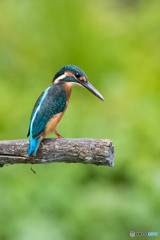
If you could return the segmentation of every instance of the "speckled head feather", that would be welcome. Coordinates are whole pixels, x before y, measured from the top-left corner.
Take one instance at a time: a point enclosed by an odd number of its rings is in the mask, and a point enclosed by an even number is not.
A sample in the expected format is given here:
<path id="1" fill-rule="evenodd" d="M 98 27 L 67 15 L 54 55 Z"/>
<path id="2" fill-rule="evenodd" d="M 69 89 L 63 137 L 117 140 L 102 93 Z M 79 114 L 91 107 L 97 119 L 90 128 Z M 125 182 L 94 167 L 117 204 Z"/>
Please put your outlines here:
<path id="1" fill-rule="evenodd" d="M 55 74 L 55 75 L 52 81 L 52 83 L 59 77 L 65 73 L 66 72 L 70 72 L 74 74 L 74 76 L 77 72 L 80 76 L 85 76 L 85 77 L 88 81 L 87 75 L 78 67 L 74 65 L 67 65 L 63 67 Z"/>

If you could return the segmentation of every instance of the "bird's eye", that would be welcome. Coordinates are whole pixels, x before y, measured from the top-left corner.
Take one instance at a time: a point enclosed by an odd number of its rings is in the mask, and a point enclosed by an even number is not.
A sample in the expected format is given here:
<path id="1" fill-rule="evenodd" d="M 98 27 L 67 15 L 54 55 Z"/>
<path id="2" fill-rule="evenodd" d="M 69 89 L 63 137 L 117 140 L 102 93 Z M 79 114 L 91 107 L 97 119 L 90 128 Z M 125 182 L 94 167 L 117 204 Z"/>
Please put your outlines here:
<path id="1" fill-rule="evenodd" d="M 75 76 L 78 78 L 80 78 L 81 75 L 77 72 L 76 71 Z"/>

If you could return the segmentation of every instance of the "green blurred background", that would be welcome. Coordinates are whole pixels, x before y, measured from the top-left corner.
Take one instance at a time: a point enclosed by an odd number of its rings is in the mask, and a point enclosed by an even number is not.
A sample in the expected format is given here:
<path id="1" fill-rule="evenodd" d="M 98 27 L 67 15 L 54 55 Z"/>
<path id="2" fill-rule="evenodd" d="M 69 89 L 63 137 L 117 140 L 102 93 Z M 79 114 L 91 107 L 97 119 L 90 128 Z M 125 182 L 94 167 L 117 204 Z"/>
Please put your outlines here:
<path id="1" fill-rule="evenodd" d="M 115 168 L 76 164 L 62 164 L 36 165 L 32 168 L 38 173 L 34 175 L 30 170 L 30 165 L 15 165 L 0 169 L 0 240 L 30 240 L 34 239 L 59 240 L 95 240 L 99 239 L 104 240 L 130 239 L 130 231 L 151 231 L 160 232 L 160 137 L 160 110 L 160 17 L 159 13 L 160 1 L 134 0 L 87 0 L 75 1 L 71 0 L 63 1 L 1 0 L 0 29 L 0 93 L 1 97 L 0 106 L 0 140 L 26 138 L 31 113 L 34 103 L 43 90 L 49 86 L 54 75 L 61 67 L 67 64 L 77 65 L 85 71 L 90 81 L 102 94 L 106 100 L 105 104 L 83 88 L 75 87 L 72 92 L 69 106 L 59 126 L 59 133 L 66 137 L 73 138 L 110 138 L 115 146 Z"/>

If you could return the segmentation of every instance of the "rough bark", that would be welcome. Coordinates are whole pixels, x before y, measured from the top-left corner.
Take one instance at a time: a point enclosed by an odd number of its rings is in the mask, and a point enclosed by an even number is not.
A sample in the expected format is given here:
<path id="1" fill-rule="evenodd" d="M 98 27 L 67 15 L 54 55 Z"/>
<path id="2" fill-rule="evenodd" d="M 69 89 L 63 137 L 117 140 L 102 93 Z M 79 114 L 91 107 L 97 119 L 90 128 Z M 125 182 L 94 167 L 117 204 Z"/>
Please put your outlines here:
<path id="1" fill-rule="evenodd" d="M 30 157 L 27 155 L 27 151 L 29 143 L 29 140 L 26 139 L 18 140 L 0 141 L 0 168 L 6 164 L 28 164 L 26 163 L 35 164 L 42 164 L 58 162 L 73 163 L 93 164 L 98 165 L 102 165 L 112 167 L 114 166 L 113 160 L 114 158 L 114 147 L 111 141 L 106 139 L 68 139 L 65 138 L 61 139 L 44 139 L 40 145 L 40 146 L 35 157 Z"/>

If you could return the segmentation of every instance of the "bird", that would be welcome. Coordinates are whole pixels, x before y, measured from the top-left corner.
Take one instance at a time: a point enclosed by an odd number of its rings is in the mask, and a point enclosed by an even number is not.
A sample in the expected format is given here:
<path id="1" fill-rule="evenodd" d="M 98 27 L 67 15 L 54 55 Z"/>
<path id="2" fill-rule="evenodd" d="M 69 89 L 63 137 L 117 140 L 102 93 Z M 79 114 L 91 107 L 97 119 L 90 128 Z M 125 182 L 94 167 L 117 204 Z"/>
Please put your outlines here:
<path id="1" fill-rule="evenodd" d="M 81 86 L 87 89 L 101 100 L 105 101 L 103 97 L 91 84 L 88 80 L 87 75 L 78 67 L 74 65 L 66 65 L 61 68 L 55 75 L 53 78 L 52 83 L 39 97 L 36 102 L 32 111 L 30 121 L 29 128 L 27 136 L 28 138 L 30 135 L 30 140 L 28 150 L 28 156 L 35 156 L 41 141 L 49 134 L 54 133 L 59 139 L 63 137 L 57 132 L 57 128 L 58 124 L 66 110 L 68 105 L 71 93 L 72 86 L 77 85 Z"/>

